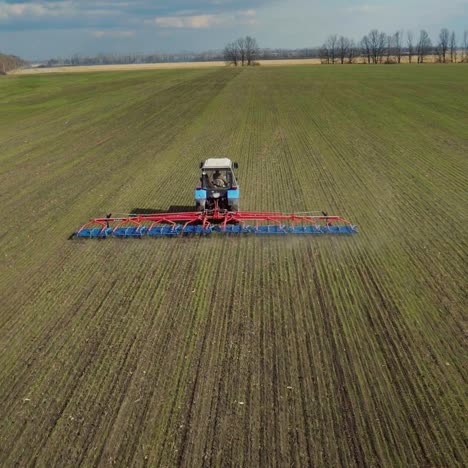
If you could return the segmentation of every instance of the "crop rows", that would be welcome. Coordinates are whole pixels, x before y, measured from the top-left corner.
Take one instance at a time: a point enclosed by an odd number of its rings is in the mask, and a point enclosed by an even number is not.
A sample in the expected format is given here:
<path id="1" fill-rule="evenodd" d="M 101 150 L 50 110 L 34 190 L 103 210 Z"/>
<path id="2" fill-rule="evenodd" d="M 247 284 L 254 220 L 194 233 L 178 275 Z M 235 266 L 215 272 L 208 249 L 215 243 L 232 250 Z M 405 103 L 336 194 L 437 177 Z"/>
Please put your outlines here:
<path id="1" fill-rule="evenodd" d="M 2 205 L 0 291 L 0 462 L 6 465 L 108 464 L 162 466 L 182 465 L 307 466 L 393 465 L 462 466 L 468 455 L 463 433 L 466 423 L 466 359 L 464 355 L 464 323 L 467 238 L 465 232 L 468 137 L 466 67 L 303 67 L 241 70 L 213 69 L 12 77 L 0 81 L 0 105 L 9 114 L 0 113 L 0 195 Z M 191 205 L 199 161 L 209 156 L 226 156 L 238 161 L 243 210 L 320 211 L 343 215 L 361 228 L 353 237 L 229 237 L 88 241 L 69 241 L 68 235 L 95 214 L 175 209 Z"/>

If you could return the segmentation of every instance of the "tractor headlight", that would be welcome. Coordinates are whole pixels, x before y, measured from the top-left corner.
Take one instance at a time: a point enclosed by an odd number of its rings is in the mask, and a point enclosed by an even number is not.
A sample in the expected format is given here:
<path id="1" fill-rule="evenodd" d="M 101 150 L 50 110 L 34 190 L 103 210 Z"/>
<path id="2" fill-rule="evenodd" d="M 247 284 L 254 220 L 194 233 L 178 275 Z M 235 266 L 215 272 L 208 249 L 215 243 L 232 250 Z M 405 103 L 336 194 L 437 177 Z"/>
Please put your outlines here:
<path id="1" fill-rule="evenodd" d="M 220 197 L 221 195 L 221 193 L 219 192 L 213 192 L 212 195 L 212 197 L 216 199 Z"/>

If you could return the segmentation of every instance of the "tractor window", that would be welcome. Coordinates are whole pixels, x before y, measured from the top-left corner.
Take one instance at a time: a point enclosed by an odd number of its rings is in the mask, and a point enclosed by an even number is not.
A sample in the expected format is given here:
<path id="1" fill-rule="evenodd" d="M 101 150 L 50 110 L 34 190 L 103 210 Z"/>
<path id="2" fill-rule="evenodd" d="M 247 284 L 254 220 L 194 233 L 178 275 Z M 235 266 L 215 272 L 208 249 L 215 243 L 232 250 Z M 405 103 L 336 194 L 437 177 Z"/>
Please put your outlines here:
<path id="1" fill-rule="evenodd" d="M 207 190 L 226 189 L 230 189 L 233 184 L 233 179 L 231 170 L 206 169 L 202 173 L 202 187 Z"/>

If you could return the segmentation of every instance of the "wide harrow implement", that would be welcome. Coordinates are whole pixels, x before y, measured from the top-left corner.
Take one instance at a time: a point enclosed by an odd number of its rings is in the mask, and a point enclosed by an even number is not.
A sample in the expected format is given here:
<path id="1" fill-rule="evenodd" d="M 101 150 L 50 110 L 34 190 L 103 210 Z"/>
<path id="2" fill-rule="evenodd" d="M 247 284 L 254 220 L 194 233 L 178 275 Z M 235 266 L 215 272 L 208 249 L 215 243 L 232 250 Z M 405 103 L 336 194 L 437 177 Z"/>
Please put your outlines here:
<path id="1" fill-rule="evenodd" d="M 100 239 L 109 237 L 120 238 L 165 237 L 191 235 L 208 235 L 213 233 L 266 235 L 307 234 L 324 235 L 328 234 L 343 235 L 355 234 L 358 228 L 340 216 L 330 216 L 324 213 L 320 215 L 285 214 L 274 212 L 245 212 L 221 210 L 216 210 L 173 213 L 138 214 L 121 217 L 113 217 L 109 215 L 105 217 L 92 219 L 71 236 L 77 238 L 96 238 Z"/>

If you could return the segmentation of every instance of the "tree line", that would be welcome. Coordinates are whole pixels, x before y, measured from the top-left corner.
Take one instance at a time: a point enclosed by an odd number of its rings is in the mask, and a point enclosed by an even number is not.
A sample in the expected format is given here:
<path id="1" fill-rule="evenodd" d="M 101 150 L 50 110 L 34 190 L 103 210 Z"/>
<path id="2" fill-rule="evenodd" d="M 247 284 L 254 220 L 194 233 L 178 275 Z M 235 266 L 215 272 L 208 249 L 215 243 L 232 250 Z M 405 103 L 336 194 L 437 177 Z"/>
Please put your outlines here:
<path id="1" fill-rule="evenodd" d="M 16 56 L 3 54 L 0 51 L 0 75 L 3 75 L 10 71 L 27 65 L 27 62 Z"/>
<path id="2" fill-rule="evenodd" d="M 447 28 L 442 28 L 434 45 L 427 31 L 421 30 L 416 39 L 411 31 L 405 33 L 401 30 L 391 34 L 387 34 L 376 29 L 372 30 L 357 43 L 353 40 L 343 36 L 330 35 L 318 52 L 322 63 L 333 64 L 355 63 L 359 60 L 368 64 L 391 63 L 401 63 L 402 57 L 407 57 L 409 62 L 425 63 L 430 55 L 435 57 L 435 62 L 446 63 L 468 62 L 468 30 L 465 30 L 462 40 L 458 44 L 456 35 L 454 31 L 450 32 Z"/>
<path id="3" fill-rule="evenodd" d="M 131 64 L 158 63 L 195 62 L 218 61 L 225 61 L 224 49 L 198 52 L 177 52 L 169 53 L 157 52 L 149 54 L 120 54 L 104 53 L 91 56 L 76 54 L 70 57 L 56 57 L 43 62 L 43 67 L 75 66 L 82 65 L 108 65 Z M 287 49 L 273 48 L 259 48 L 255 56 L 255 60 L 303 59 L 308 58 L 318 58 L 319 54 L 318 48 Z"/>

